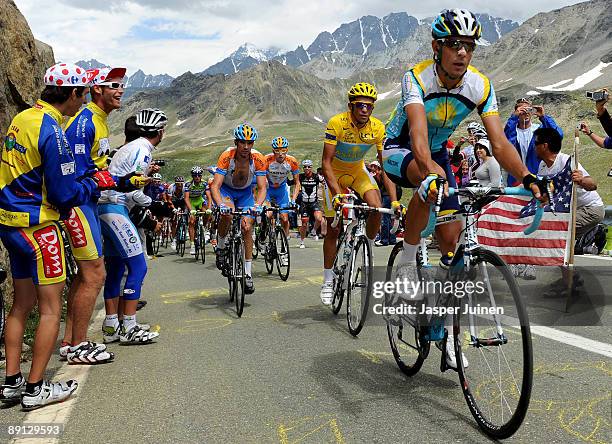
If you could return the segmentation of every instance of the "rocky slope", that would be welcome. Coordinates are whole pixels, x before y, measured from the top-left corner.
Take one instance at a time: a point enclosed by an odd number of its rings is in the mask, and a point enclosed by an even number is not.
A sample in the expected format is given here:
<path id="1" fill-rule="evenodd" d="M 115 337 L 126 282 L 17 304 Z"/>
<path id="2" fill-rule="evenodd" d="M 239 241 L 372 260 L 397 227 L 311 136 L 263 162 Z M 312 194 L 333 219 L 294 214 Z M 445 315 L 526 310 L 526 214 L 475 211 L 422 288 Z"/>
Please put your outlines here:
<path id="1" fill-rule="evenodd" d="M 12 0 L 0 0 L 0 127 L 3 134 L 14 115 L 33 104 L 44 87 L 43 78 L 45 70 L 54 63 L 53 51 L 50 46 L 35 40 L 27 22 Z"/>

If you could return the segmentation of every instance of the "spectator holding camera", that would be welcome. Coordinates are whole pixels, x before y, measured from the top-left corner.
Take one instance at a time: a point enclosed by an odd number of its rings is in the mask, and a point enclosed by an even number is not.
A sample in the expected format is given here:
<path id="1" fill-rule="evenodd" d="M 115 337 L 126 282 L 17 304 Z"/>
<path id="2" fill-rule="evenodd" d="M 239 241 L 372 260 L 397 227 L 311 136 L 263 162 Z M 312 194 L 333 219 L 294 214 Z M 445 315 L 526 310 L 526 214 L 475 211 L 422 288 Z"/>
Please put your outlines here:
<path id="1" fill-rule="evenodd" d="M 508 120 L 505 126 L 504 131 L 507 138 L 516 148 L 523 162 L 532 174 L 537 174 L 540 161 L 536 152 L 534 133 L 538 128 L 551 128 L 557 131 L 560 137 L 563 138 L 563 132 L 552 117 L 546 114 L 542 105 L 532 105 L 532 101 L 527 98 L 521 98 L 516 101 L 513 113 Z M 519 183 L 517 179 L 508 174 L 508 185 L 513 186 Z M 532 123 L 532 118 L 534 115 L 539 119 L 540 123 Z"/>
<path id="2" fill-rule="evenodd" d="M 599 92 L 603 92 L 603 99 L 596 101 L 596 106 L 597 116 L 604 130 L 608 136 L 612 137 L 612 119 L 606 108 L 606 104 L 609 99 L 609 94 L 608 90 L 604 88 Z"/>
<path id="3" fill-rule="evenodd" d="M 603 99 L 596 101 L 596 106 L 597 116 L 608 137 L 602 137 L 594 133 L 585 122 L 581 122 L 579 126 L 580 131 L 587 135 L 598 146 L 605 149 L 612 149 L 612 119 L 606 108 L 606 104 L 609 99 L 609 95 L 607 89 L 603 89 Z"/>
<path id="4" fill-rule="evenodd" d="M 587 135 L 595 144 L 602 148 L 607 149 L 612 149 L 612 137 L 608 136 L 605 138 L 594 133 L 590 128 L 586 122 L 580 122 L 580 131 Z"/>

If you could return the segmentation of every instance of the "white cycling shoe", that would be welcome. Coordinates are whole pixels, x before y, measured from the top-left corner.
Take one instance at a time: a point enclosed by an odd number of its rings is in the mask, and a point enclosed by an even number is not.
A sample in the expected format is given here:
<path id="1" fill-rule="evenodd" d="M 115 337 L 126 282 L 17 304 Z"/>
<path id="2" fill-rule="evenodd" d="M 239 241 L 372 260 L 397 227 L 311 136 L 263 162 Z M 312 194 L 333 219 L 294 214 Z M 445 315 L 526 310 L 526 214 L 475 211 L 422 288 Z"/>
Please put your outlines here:
<path id="1" fill-rule="evenodd" d="M 34 393 L 31 393 L 24 391 L 21 398 L 21 402 L 22 410 L 27 411 L 33 410 L 49 404 L 65 401 L 77 388 L 78 384 L 76 380 L 71 380 L 64 382 L 52 382 L 45 380 L 40 387 L 37 388 Z"/>
<path id="2" fill-rule="evenodd" d="M 453 335 L 448 335 L 446 345 L 446 364 L 451 368 L 456 371 L 458 369 L 455 351 L 454 346 L 454 339 Z M 467 359 L 464 353 L 462 353 L 462 359 L 464 368 L 468 368 L 469 364 Z"/>
<path id="3" fill-rule="evenodd" d="M 332 304 L 334 291 L 333 286 L 333 281 L 328 281 L 330 282 L 324 282 L 321 288 L 320 296 L 321 300 L 321 301 L 324 305 L 328 306 Z"/>

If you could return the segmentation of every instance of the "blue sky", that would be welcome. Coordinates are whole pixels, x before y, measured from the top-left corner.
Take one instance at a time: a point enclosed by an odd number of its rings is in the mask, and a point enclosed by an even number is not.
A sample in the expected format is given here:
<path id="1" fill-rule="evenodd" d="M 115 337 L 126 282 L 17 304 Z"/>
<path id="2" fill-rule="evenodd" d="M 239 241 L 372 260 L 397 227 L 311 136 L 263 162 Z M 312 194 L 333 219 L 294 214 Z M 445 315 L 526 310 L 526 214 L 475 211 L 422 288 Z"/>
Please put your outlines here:
<path id="1" fill-rule="evenodd" d="M 82 0 L 55 0 L 53 7 L 40 8 L 40 0 L 14 0 L 28 21 L 34 36 L 52 46 L 57 60 L 70 61 L 96 59 L 104 63 L 128 67 L 128 74 L 140 68 L 151 74 L 166 73 L 176 76 L 188 71 L 199 72 L 224 58 L 246 41 L 263 48 L 274 46 L 286 50 L 294 49 L 301 44 L 307 47 L 321 31 L 334 31 L 338 26 L 368 14 L 381 17 L 392 12 L 404 11 L 419 18 L 432 16 L 444 8 L 457 7 L 457 3 L 446 0 L 431 0 L 424 2 L 409 0 L 378 0 L 374 2 L 359 0 L 252 0 L 248 2 L 241 0 L 108 0 L 104 2 L 94 2 Z M 460 7 L 496 16 L 522 21 L 538 13 L 577 3 L 577 0 L 515 0 L 511 2 L 493 2 L 489 0 L 463 0 Z"/>

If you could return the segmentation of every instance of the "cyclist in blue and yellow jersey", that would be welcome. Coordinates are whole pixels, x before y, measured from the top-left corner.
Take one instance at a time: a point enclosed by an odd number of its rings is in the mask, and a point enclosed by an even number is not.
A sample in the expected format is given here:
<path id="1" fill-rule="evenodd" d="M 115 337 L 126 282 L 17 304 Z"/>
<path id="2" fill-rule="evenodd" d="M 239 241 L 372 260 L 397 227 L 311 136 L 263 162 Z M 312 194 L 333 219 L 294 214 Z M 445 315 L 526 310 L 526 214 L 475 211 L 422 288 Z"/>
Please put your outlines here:
<path id="1" fill-rule="evenodd" d="M 218 225 L 218 243 L 216 263 L 218 269 L 222 269 L 227 254 L 226 247 L 226 237 L 230 227 L 232 216 L 222 213 L 230 209 L 252 210 L 259 215 L 266 197 L 267 182 L 266 177 L 266 165 L 264 156 L 253 147 L 258 135 L 256 129 L 249 124 L 245 123 L 236 127 L 234 131 L 234 147 L 227 148 L 219 157 L 216 172 L 210 188 L 213 200 L 218 206 L 222 212 Z M 242 219 L 241 226 L 245 249 L 245 293 L 251 294 L 255 291 L 252 277 L 253 229 L 254 217 L 247 216 Z M 253 197 L 252 184 L 254 176 L 257 184 L 257 196 Z"/>
<path id="2" fill-rule="evenodd" d="M 402 97 L 387 123 L 385 147 L 382 164 L 388 176 L 398 185 L 417 189 L 410 202 L 405 223 L 404 247 L 398 262 L 397 276 L 401 279 L 419 281 L 416 266 L 417 249 L 420 243 L 420 233 L 427 223 L 430 204 L 437 197 L 436 178 L 446 178 L 446 186 L 456 187 L 456 183 L 450 167 L 446 142 L 458 125 L 475 109 L 480 115 L 495 156 L 501 165 L 512 174 L 521 178 L 525 187 L 533 192 L 536 198 L 545 201 L 546 181 L 531 175 L 520 159 L 515 149 L 505 137 L 499 115 L 494 89 L 489 79 L 469 64 L 478 41 L 481 36 L 481 25 L 473 13 L 462 8 L 442 11 L 432 23 L 432 39 L 433 58 L 417 64 L 404 74 L 402 85 Z M 459 221 L 438 226 L 435 232 L 444 258 L 440 266 L 446 266 L 447 253 L 454 252 L 461 228 Z M 447 362 L 451 368 L 456 368 L 453 339 L 447 341 Z M 442 208 L 443 212 L 458 210 L 458 201 L 456 197 L 445 199 Z"/>
<path id="3" fill-rule="evenodd" d="M 265 156 L 267 173 L 268 185 L 266 200 L 266 205 L 275 204 L 281 207 L 286 207 L 295 204 L 297 196 L 300 191 L 299 172 L 299 165 L 297 160 L 292 156 L 287 154 L 289 149 L 289 141 L 284 137 L 277 137 L 273 139 L 271 145 L 274 152 Z M 289 210 L 281 210 L 280 215 L 281 222 L 285 233 L 288 238 L 289 234 Z M 286 178 L 291 174 L 295 182 L 293 192 L 290 199 L 290 188 Z"/>
<path id="4" fill-rule="evenodd" d="M 326 128 L 322 163 L 323 175 L 325 179 L 323 206 L 325 216 L 329 219 L 328 228 L 323 247 L 324 261 L 324 280 L 320 295 L 323 304 L 331 305 L 333 296 L 333 262 L 336 251 L 339 228 L 332 228 L 331 223 L 335 212 L 334 207 L 338 204 L 333 197 L 344 192 L 347 188 L 351 188 L 371 207 L 382 207 L 381 195 L 377 184 L 366 169 L 364 162 L 365 155 L 374 145 L 377 149 L 379 162 L 382 162 L 381 154 L 384 137 L 384 126 L 381 121 L 371 116 L 377 99 L 377 92 L 374 86 L 364 82 L 353 85 L 348 93 L 348 111 L 333 116 L 329 121 Z M 372 243 L 379 230 L 381 218 L 379 212 L 373 212 L 368 216 L 366 232 L 368 238 Z M 384 177 L 385 184 L 389 184 L 387 188 L 393 188 L 388 178 Z M 393 202 L 397 201 L 394 195 Z"/>
<path id="5" fill-rule="evenodd" d="M 64 222 L 72 251 L 78 265 L 78 274 L 71 286 L 67 299 L 66 327 L 60 349 L 60 359 L 67 359 L 69 363 L 88 364 L 103 363 L 109 354 L 101 353 L 107 346 L 85 340 L 96 299 L 105 281 L 105 270 L 102 249 L 102 239 L 97 211 L 97 195 L 91 201 L 73 209 L 68 220 Z M 88 174 L 88 172 L 106 168 L 108 156 L 110 152 L 109 131 L 107 120 L 109 114 L 114 110 L 120 108 L 123 91 L 123 79 L 126 72 L 126 68 L 102 68 L 89 71 L 92 76 L 90 92 L 91 101 L 73 117 L 68 121 L 65 131 L 69 143 L 74 151 L 77 177 Z"/>
<path id="6" fill-rule="evenodd" d="M 15 116 L 10 125 L 1 154 L 0 173 L 0 237 L 9 255 L 14 289 L 14 301 L 7 319 L 5 336 L 6 352 L 6 381 L 0 388 L 0 400 L 5 403 L 21 403 L 23 410 L 30 410 L 65 399 L 78 388 L 75 380 L 58 383 L 42 381 L 59 332 L 62 302 L 61 294 L 65 285 L 66 273 L 63 241 L 57 224 L 59 220 L 67 218 L 71 209 L 89 202 L 98 191 L 116 185 L 107 171 L 92 172 L 86 176 L 77 177 L 74 155 L 61 127 L 63 116 L 73 116 L 85 102 L 90 78 L 84 69 L 72 64 L 58 63 L 47 70 L 44 78 L 45 88 L 35 105 Z M 31 368 L 26 382 L 20 371 L 21 354 L 26 320 L 30 312 L 38 304 L 40 318 L 36 332 Z"/>

